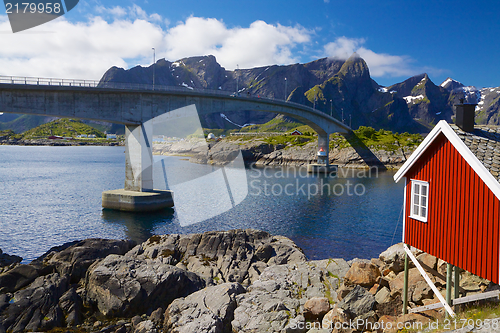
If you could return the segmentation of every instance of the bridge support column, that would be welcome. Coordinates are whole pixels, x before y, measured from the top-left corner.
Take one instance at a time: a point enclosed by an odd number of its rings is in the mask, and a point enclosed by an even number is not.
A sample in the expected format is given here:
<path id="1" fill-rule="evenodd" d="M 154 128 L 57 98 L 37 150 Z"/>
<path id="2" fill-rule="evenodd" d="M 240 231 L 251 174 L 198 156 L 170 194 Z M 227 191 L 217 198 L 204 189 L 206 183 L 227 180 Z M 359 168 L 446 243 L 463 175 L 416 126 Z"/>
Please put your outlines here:
<path id="1" fill-rule="evenodd" d="M 125 180 L 124 189 L 108 191 L 103 192 L 102 197 L 102 204 L 103 208 L 126 211 L 137 212 L 145 212 L 158 210 L 173 206 L 173 191 L 154 190 L 153 183 L 153 166 L 152 143 L 153 134 L 152 123 L 150 122 L 139 125 L 132 125 L 126 126 L 125 131 L 126 156 L 125 165 Z"/>
<path id="2" fill-rule="evenodd" d="M 125 182 L 124 189 L 131 191 L 148 192 L 153 190 L 153 178 L 152 131 L 152 126 L 149 124 L 143 124 L 141 125 L 125 126 L 126 159 Z"/>
<path id="3" fill-rule="evenodd" d="M 329 133 L 323 132 L 325 133 L 318 133 L 318 146 L 317 159 L 317 163 L 308 165 L 308 173 L 321 173 L 336 174 L 337 170 L 337 165 L 329 165 Z"/>

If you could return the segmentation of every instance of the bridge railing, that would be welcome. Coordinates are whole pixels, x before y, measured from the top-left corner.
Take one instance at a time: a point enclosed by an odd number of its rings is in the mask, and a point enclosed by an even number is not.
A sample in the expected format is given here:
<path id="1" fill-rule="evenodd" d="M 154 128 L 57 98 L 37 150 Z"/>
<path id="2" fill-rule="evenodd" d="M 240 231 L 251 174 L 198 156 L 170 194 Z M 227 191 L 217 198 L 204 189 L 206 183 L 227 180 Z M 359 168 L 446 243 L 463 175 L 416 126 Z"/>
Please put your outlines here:
<path id="1" fill-rule="evenodd" d="M 27 77 L 15 76 L 0 76 L 0 83 L 9 84 L 35 85 L 54 86 L 64 86 L 87 87 L 97 87 L 100 81 L 92 80 L 70 79 L 46 78 Z"/>
<path id="2" fill-rule="evenodd" d="M 194 88 L 187 85 L 181 86 L 172 86 L 160 85 L 112 82 L 103 82 L 95 80 L 68 79 L 50 78 L 23 77 L 19 76 L 6 76 L 0 75 L 0 83 L 7 84 L 33 85 L 54 86 L 86 87 L 95 88 L 123 89 L 124 90 L 140 90 L 163 91 L 178 91 L 183 92 L 190 91 L 202 93 L 207 93 L 224 96 L 235 96 L 244 97 L 248 94 L 243 89 L 238 93 L 230 91 Z M 272 101 L 282 101 L 294 106 L 311 109 L 315 112 L 327 115 L 328 114 L 319 110 L 307 106 L 303 104 L 287 101 L 283 99 L 278 99 L 258 96 L 258 99 Z M 255 95 L 249 95 L 247 96 L 255 98 Z"/>

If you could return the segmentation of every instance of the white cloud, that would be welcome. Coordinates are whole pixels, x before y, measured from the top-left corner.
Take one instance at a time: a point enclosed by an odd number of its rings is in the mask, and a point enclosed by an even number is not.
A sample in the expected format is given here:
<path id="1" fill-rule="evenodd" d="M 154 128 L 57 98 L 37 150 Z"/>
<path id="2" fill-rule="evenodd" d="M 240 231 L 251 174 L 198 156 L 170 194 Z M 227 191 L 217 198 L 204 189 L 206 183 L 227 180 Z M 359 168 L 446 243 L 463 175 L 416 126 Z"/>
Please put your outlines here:
<path id="1" fill-rule="evenodd" d="M 0 30 L 5 32 L 1 36 L 4 47 L 0 48 L 0 73 L 4 75 L 90 79 L 100 79 L 104 72 L 112 66 L 129 68 L 138 64 L 149 65 L 153 62 L 151 48 L 155 46 L 157 59 L 164 57 L 172 61 L 184 57 L 213 54 L 225 68 L 234 69 L 238 63 L 241 68 L 277 64 L 285 64 L 301 61 L 293 52 L 295 47 L 309 42 L 313 32 L 298 26 L 294 27 L 268 24 L 262 21 L 255 21 L 248 27 L 227 27 L 221 19 L 190 17 L 186 21 L 177 23 L 169 27 L 170 21 L 157 14 L 150 15 L 137 5 L 129 7 L 110 7 L 98 6 L 92 9 L 98 16 L 87 16 L 86 21 L 70 22 L 63 17 L 21 33 L 11 34 L 7 16 L 0 16 Z"/>
<path id="2" fill-rule="evenodd" d="M 359 54 L 359 56 L 365 60 L 369 67 L 371 76 L 376 77 L 390 77 L 411 76 L 422 72 L 422 68 L 414 68 L 410 65 L 413 61 L 409 56 L 403 56 L 391 55 L 383 53 L 377 53 L 362 46 L 366 41 L 363 39 L 341 37 L 333 42 L 329 43 L 324 46 L 324 54 L 329 57 L 345 60 L 346 59 L 355 52 Z"/>
<path id="3" fill-rule="evenodd" d="M 167 58 L 174 59 L 196 55 L 202 55 L 213 54 L 223 66 L 229 69 L 235 69 L 237 64 L 244 68 L 274 64 L 287 64 L 299 61 L 299 58 L 292 55 L 292 49 L 299 44 L 308 43 L 313 32 L 299 26 L 295 27 L 290 27 L 279 25 L 270 25 L 263 21 L 255 21 L 247 28 L 227 28 L 223 21 L 211 18 L 190 17 L 184 22 L 179 23 L 168 31 L 165 40 Z"/>
<path id="4" fill-rule="evenodd" d="M 86 79 L 100 79 L 106 70 L 112 66 L 129 67 L 138 63 L 149 64 L 153 61 L 151 48 L 162 43 L 165 33 L 161 27 L 153 22 L 157 18 L 148 16 L 139 8 L 127 8 L 126 13 L 127 18 L 120 19 L 116 18 L 109 22 L 100 16 L 91 17 L 85 22 L 72 23 L 62 17 L 38 27 L 17 34 L 7 33 L 1 34 L 2 42 L 6 47 L 0 48 L 0 73 L 5 75 L 47 77 L 56 77 Z M 108 9 L 99 7 L 97 11 L 104 12 L 117 16 L 123 16 L 123 8 L 118 7 Z M 0 16 L 0 31 L 10 31 L 10 25 L 6 16 Z"/>

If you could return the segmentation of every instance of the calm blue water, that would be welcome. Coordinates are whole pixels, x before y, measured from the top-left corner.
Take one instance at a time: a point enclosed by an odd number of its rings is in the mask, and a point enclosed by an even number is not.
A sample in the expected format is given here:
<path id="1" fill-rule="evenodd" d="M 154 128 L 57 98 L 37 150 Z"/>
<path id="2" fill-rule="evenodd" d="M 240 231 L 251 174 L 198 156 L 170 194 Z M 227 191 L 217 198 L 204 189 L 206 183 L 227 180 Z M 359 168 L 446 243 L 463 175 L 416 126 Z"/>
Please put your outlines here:
<path id="1" fill-rule="evenodd" d="M 371 178 L 366 171 L 348 170 L 338 178 L 319 176 L 305 176 L 304 170 L 290 169 L 248 169 L 249 194 L 243 202 L 227 212 L 202 222 L 185 227 L 181 226 L 175 210 L 152 214 L 135 214 L 101 210 L 101 193 L 106 190 L 124 188 L 124 147 L 32 147 L 0 146 L 0 248 L 6 253 L 19 255 L 29 262 L 52 247 L 69 241 L 93 237 L 122 239 L 126 238 L 142 241 L 154 234 L 189 233 L 240 228 L 254 228 L 289 237 L 299 245 L 310 259 L 322 259 L 332 257 L 355 258 L 372 258 L 401 239 L 400 215 L 403 202 L 403 184 L 395 184 L 391 172 L 372 173 Z M 167 157 L 164 163 L 171 172 L 167 181 L 171 184 L 188 175 L 202 175 L 212 172 L 214 167 L 194 164 L 177 157 Z M 160 188 L 165 187 L 165 181 L 155 172 L 155 180 Z M 317 192 L 323 186 L 323 194 Z"/>

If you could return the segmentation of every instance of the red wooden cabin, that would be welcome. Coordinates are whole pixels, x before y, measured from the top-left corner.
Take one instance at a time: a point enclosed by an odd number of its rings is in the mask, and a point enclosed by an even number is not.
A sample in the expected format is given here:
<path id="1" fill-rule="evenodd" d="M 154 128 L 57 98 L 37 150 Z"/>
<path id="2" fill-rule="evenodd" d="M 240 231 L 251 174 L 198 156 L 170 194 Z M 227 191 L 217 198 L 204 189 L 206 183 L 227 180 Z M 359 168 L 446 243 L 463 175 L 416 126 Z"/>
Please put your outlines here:
<path id="1" fill-rule="evenodd" d="M 447 262 L 498 284 L 499 276 L 500 245 L 499 241 L 500 225 L 500 128 L 492 126 L 475 126 L 472 119 L 472 130 L 465 131 L 463 126 L 450 125 L 444 121 L 439 122 L 394 177 L 396 183 L 404 177 L 406 182 L 405 191 L 403 242 L 439 258 Z"/>

